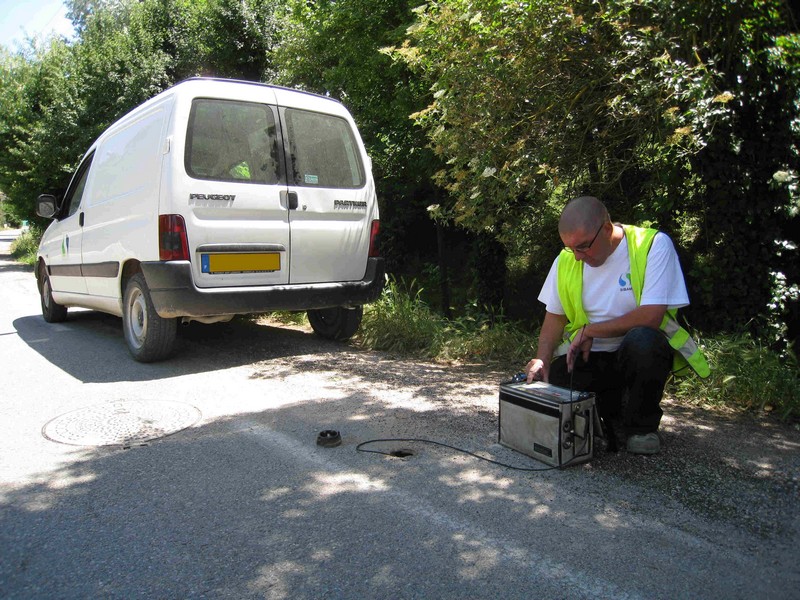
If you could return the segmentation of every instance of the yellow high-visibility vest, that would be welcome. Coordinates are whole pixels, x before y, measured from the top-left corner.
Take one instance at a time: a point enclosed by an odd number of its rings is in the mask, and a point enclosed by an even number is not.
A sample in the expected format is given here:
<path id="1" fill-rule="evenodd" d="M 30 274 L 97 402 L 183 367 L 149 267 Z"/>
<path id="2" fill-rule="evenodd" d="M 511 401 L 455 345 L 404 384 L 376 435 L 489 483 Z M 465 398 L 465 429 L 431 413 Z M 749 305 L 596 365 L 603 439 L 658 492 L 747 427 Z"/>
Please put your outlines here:
<path id="1" fill-rule="evenodd" d="M 576 259 L 574 254 L 564 249 L 559 256 L 557 271 L 558 276 L 557 291 L 568 321 L 565 330 L 565 344 L 558 350 L 564 354 L 569 343 L 582 327 L 589 324 L 582 302 L 583 272 L 583 262 Z M 685 375 L 690 367 L 702 377 L 707 377 L 710 373 L 709 366 L 697 345 L 690 335 L 676 320 L 677 309 L 666 311 L 660 327 L 674 351 L 673 373 L 677 375 Z M 626 225 L 622 225 L 625 232 L 630 260 L 631 274 L 631 283 L 637 306 L 640 305 L 648 254 L 657 230 Z"/>

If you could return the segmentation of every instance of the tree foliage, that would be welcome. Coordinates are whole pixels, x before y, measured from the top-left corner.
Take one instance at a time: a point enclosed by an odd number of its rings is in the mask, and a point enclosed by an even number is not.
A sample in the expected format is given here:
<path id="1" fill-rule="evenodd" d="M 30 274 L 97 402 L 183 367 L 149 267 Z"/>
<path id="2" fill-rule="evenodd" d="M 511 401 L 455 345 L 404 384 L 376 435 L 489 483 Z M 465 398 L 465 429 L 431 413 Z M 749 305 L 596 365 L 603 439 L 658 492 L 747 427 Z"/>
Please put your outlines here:
<path id="1" fill-rule="evenodd" d="M 80 42 L 71 44 L 55 37 L 34 48 L 31 55 L 15 55 L 4 61 L 3 70 L 14 83 L 4 84 L 0 92 L 8 101 L 9 110 L 3 113 L 0 135 L 8 152 L 0 158 L 0 187 L 6 191 L 19 218 L 32 218 L 35 197 L 41 192 L 63 190 L 83 153 L 102 130 L 133 107 L 169 85 L 164 71 L 170 59 L 160 49 L 160 36 L 152 29 L 145 3 L 133 5 L 129 11 L 97 11 L 83 22 Z"/>
<path id="2" fill-rule="evenodd" d="M 426 105 L 429 97 L 426 84 L 405 65 L 391 59 L 383 49 L 401 42 L 407 29 L 414 21 L 415 0 L 290 0 L 285 18 L 285 34 L 276 59 L 280 66 L 277 80 L 287 85 L 298 87 L 333 97 L 343 102 L 354 115 L 373 164 L 382 210 L 382 247 L 394 269 L 403 269 L 402 262 L 419 257 L 420 251 L 430 251 L 433 227 L 427 215 L 427 206 L 434 203 L 440 192 L 430 181 L 437 164 L 423 132 L 414 125 L 409 116 Z"/>
<path id="3" fill-rule="evenodd" d="M 797 228 L 800 119 L 800 39 L 791 5 L 783 0 L 429 0 L 421 5 L 411 0 L 68 0 L 77 38 L 33 41 L 23 52 L 0 51 L 0 187 L 7 197 L 3 207 L 18 219 L 31 219 L 35 195 L 64 188 L 82 153 L 106 126 L 145 99 L 187 76 L 212 75 L 283 83 L 339 98 L 353 112 L 373 161 L 392 270 L 418 269 L 435 255 L 434 221 L 474 231 L 480 241 L 474 262 L 464 260 L 464 271 L 498 271 L 476 288 L 499 303 L 505 264 L 526 265 L 533 279 L 542 279 L 559 244 L 554 223 L 564 201 L 577 194 L 590 193 L 602 197 L 617 220 L 655 224 L 672 235 L 681 249 L 692 296 L 693 323 L 707 330 L 737 330 L 749 321 L 761 331 L 791 319 L 798 306 Z"/>
<path id="4" fill-rule="evenodd" d="M 53 183 L 69 177 L 71 165 L 65 162 L 61 144 L 68 143 L 67 128 L 75 134 L 75 114 L 65 99 L 69 92 L 64 89 L 65 73 L 71 71 L 72 51 L 63 41 L 54 39 L 36 49 L 28 56 L 3 54 L 0 69 L 2 116 L 0 120 L 0 143 L 5 150 L 0 156 L 0 187 L 7 195 L 5 207 L 7 213 L 18 220 L 31 218 L 33 211 L 33 197 L 43 189 L 52 189 Z"/>
<path id="5" fill-rule="evenodd" d="M 449 191 L 450 203 L 442 208 L 442 215 L 475 230 L 490 230 L 508 246 L 537 247 L 540 242 L 523 234 L 543 235 L 541 227 L 570 196 L 588 192 L 604 199 L 616 219 L 655 222 L 678 239 L 688 252 L 683 256 L 702 310 L 694 313 L 709 329 L 740 328 L 755 315 L 765 315 L 774 293 L 774 279 L 779 272 L 797 284 L 796 239 L 790 237 L 787 214 L 796 222 L 796 198 L 776 178 L 775 173 L 797 174 L 800 84 L 797 56 L 798 38 L 787 5 L 777 0 L 675 2 L 671 0 L 612 0 L 605 2 L 435 0 L 420 8 L 408 40 L 394 50 L 394 55 L 422 73 L 430 83 L 435 99 L 415 116 L 448 166 L 436 178 Z"/>
<path id="6" fill-rule="evenodd" d="M 272 53 L 279 40 L 279 16 L 283 3 L 279 0 L 210 0 L 204 5 L 185 0 L 185 14 L 190 15 L 193 25 L 185 32 L 197 40 L 195 45 L 183 46 L 199 74 L 255 81 L 263 81 L 273 74 Z"/>
<path id="7" fill-rule="evenodd" d="M 8 151 L 0 156 L 0 188 L 9 196 L 8 206 L 18 219 L 33 219 L 34 198 L 40 193 L 64 191 L 83 153 L 105 128 L 128 111 L 180 79 L 198 74 L 216 75 L 260 80 L 269 66 L 270 50 L 276 34 L 275 3 L 270 0 L 211 0 L 203 2 L 184 0 L 152 0 L 134 1 L 73 0 L 68 11 L 80 36 L 72 44 L 55 37 L 32 47 L 25 53 L 0 55 L 0 71 L 3 111 L 0 117 L 0 140 Z"/>

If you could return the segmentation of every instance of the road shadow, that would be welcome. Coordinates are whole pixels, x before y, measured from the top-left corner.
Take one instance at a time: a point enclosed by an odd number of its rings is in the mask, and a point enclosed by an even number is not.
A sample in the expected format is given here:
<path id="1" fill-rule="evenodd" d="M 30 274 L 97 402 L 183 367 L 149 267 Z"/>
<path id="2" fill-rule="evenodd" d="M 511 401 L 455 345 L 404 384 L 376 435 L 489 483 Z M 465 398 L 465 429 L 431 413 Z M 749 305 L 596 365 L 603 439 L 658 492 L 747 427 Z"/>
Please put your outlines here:
<path id="1" fill-rule="evenodd" d="M 180 325 L 174 356 L 161 362 L 143 364 L 135 361 L 129 353 L 124 339 L 121 318 L 99 312 L 71 309 L 64 323 L 46 323 L 41 315 L 21 317 L 12 322 L 21 339 L 44 358 L 73 377 L 85 383 L 102 383 L 128 381 L 149 381 L 189 374 L 233 368 L 257 362 L 323 350 L 342 348 L 341 344 L 320 339 L 312 333 L 295 329 L 263 325 L 247 319 L 235 319 L 229 323 Z"/>
<path id="2" fill-rule="evenodd" d="M 33 273 L 34 269 L 32 265 L 29 265 L 21 263 L 8 261 L 7 262 L 0 260 L 0 272 L 26 272 Z M 4 258 L 0 254 L 0 259 Z"/>
<path id="3" fill-rule="evenodd" d="M 21 232 L 18 230 L 0 230 L 0 243 L 11 243 L 15 241 L 19 236 Z M 0 256 L 2 256 L 2 253 L 0 253 Z"/>
<path id="4" fill-rule="evenodd" d="M 0 272 L 33 272 L 33 266 L 18 262 L 10 254 L 10 243 L 16 239 L 17 235 L 10 235 L 0 232 L 0 244 L 9 244 L 6 248 L 0 248 Z"/>
<path id="5" fill-rule="evenodd" d="M 126 451 L 115 449 L 77 449 L 75 462 L 37 482 L 7 494 L 0 516 L 0 538 L 5 552 L 0 565 L 0 597 L 117 598 L 444 598 L 475 585 L 464 571 L 470 561 L 451 549 L 454 541 L 465 551 L 476 536 L 429 524 L 423 515 L 399 511 L 392 493 L 402 493 L 380 469 L 401 469 L 409 463 L 389 465 L 378 456 L 356 455 L 352 443 L 310 456 L 305 451 L 315 449 L 313 431 L 304 440 L 280 430 L 261 429 L 264 421 L 291 419 L 300 408 L 275 411 L 274 415 L 254 415 L 254 428 L 249 431 L 227 430 L 224 420 Z M 503 581 L 500 565 L 481 569 L 489 580 Z M 373 474 L 355 475 L 364 468 Z M 386 509 L 397 515 L 386 519 Z"/>
<path id="6" fill-rule="evenodd" d="M 732 588 L 742 597 L 776 597 L 800 583 L 791 552 L 769 540 L 751 539 L 748 548 L 736 552 L 737 539 L 715 538 L 720 529 L 694 514 L 685 514 L 660 493 L 598 473 L 591 465 L 533 473 L 514 472 L 446 449 L 411 444 L 412 455 L 402 459 L 356 452 L 358 443 L 411 431 L 419 437 L 451 443 L 521 467 L 540 464 L 495 445 L 496 415 L 490 407 L 466 412 L 454 389 L 440 390 L 423 412 L 399 405 L 387 391 L 342 383 L 345 396 L 298 402 L 234 417 L 224 417 L 129 450 L 117 448 L 76 448 L 68 464 L 5 493 L 0 519 L 0 539 L 5 555 L 0 564 L 0 596 L 79 598 L 401 598 L 646 597 L 692 597 L 701 587 L 709 597 L 726 597 Z M 332 449 L 315 446 L 315 435 L 323 425 L 342 429 L 343 445 Z M 656 576 L 627 581 L 623 572 L 608 568 L 608 557 Z M 412 380 L 410 394 L 428 394 L 424 387 L 440 374 L 435 369 Z M 687 551 L 676 539 L 690 545 L 693 568 L 687 569 L 674 557 Z M 564 593 L 565 586 L 575 586 L 581 594 Z M 628 543 L 642 534 L 649 543 Z M 398 363 L 396 371 L 403 377 L 408 372 Z M 385 451 L 399 446 L 383 443 Z"/>

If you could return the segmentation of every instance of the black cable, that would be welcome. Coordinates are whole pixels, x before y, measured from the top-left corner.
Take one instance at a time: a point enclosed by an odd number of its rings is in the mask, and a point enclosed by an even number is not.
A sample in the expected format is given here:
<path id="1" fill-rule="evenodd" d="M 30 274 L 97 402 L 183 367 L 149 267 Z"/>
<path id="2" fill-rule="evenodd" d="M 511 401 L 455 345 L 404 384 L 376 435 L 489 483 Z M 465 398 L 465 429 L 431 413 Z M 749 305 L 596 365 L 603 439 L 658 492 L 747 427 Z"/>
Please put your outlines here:
<path id="1" fill-rule="evenodd" d="M 541 468 L 532 468 L 518 467 L 490 459 L 479 455 L 464 449 L 453 446 L 440 442 L 419 438 L 385 438 L 369 440 L 361 443 L 356 446 L 356 450 L 360 452 L 381 454 L 388 456 L 397 457 L 397 455 L 392 453 L 375 450 L 363 450 L 362 447 L 368 444 L 383 442 L 413 442 L 426 443 L 443 447 L 463 453 L 484 461 L 500 466 L 515 470 L 524 471 L 546 471 L 555 469 L 558 467 L 552 466 Z"/>
<path id="2" fill-rule="evenodd" d="M 573 363 L 573 367 L 570 371 L 570 403 L 572 403 L 573 384 L 575 367 L 575 363 Z M 584 332 L 586 325 L 584 325 L 581 329 L 579 338 L 578 343 L 579 348 L 584 335 Z M 567 355 L 567 360 L 569 357 Z M 568 351 L 569 354 L 569 348 Z M 576 359 L 577 361 L 577 356 Z"/>
<path id="3" fill-rule="evenodd" d="M 397 458 L 399 454 L 375 450 L 367 450 L 361 449 L 366 445 L 374 443 L 395 442 L 413 442 L 430 444 L 450 449 L 499 466 L 519 471 L 538 472 L 553 470 L 559 468 L 555 466 L 551 466 L 540 468 L 534 468 L 518 467 L 481 456 L 470 451 L 437 441 L 420 438 L 380 438 L 359 443 L 356 447 L 356 451 L 367 453 L 374 453 Z M 574 367 L 570 373 L 570 419 L 573 429 L 573 439 L 574 437 L 574 414 L 573 389 Z M 571 460 L 560 466 L 567 467 L 577 459 L 587 455 L 586 447 L 588 443 L 588 434 L 583 441 L 583 444 Z M 584 326 L 581 330 L 579 342 L 582 341 Z"/>
<path id="4" fill-rule="evenodd" d="M 573 443 L 575 435 L 574 432 L 575 427 L 574 416 L 574 409 L 573 396 L 574 384 L 573 386 L 575 368 L 575 364 L 573 362 L 573 367 L 570 373 L 570 420 L 573 430 Z M 588 435 L 583 439 L 583 443 L 580 450 L 577 449 L 571 460 L 567 462 L 565 466 L 567 466 L 578 458 L 588 455 L 591 449 L 587 450 L 586 448 L 589 436 Z M 581 328 L 578 345 L 579 347 L 583 338 L 586 325 Z"/>

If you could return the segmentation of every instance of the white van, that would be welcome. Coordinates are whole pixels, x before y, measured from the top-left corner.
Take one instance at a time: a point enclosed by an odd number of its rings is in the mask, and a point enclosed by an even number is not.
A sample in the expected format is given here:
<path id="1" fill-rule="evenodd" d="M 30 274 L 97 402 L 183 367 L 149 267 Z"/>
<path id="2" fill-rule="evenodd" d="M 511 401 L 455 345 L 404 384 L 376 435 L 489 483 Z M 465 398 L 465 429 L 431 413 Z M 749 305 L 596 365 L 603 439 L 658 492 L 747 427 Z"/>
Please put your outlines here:
<path id="1" fill-rule="evenodd" d="M 68 307 L 80 306 L 121 316 L 125 338 L 134 359 L 145 362 L 163 359 L 173 350 L 178 321 L 218 322 L 242 314 L 282 310 L 306 310 L 314 332 L 331 339 L 346 339 L 355 333 L 361 321 L 362 305 L 377 298 L 384 284 L 384 263 L 377 253 L 379 214 L 370 163 L 351 115 L 339 102 L 317 95 L 253 82 L 201 78 L 186 80 L 149 100 L 113 124 L 87 151 L 60 204 L 52 194 L 39 196 L 36 214 L 54 219 L 41 240 L 36 271 L 43 316 L 49 322 L 64 321 Z"/>

